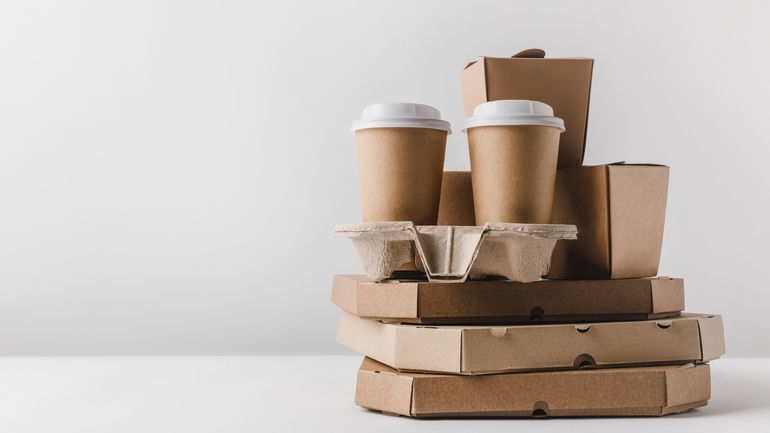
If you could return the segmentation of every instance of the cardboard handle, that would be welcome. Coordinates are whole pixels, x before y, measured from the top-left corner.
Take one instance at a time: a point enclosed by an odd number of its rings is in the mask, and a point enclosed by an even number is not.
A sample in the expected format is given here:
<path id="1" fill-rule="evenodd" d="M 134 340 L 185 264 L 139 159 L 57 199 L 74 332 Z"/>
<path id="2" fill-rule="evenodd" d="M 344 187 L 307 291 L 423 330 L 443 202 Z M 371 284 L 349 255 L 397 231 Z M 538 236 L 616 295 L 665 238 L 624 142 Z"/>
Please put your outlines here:
<path id="1" fill-rule="evenodd" d="M 545 58 L 545 51 L 541 49 L 532 48 L 530 49 L 526 49 L 519 52 L 510 57 L 514 58 Z"/>

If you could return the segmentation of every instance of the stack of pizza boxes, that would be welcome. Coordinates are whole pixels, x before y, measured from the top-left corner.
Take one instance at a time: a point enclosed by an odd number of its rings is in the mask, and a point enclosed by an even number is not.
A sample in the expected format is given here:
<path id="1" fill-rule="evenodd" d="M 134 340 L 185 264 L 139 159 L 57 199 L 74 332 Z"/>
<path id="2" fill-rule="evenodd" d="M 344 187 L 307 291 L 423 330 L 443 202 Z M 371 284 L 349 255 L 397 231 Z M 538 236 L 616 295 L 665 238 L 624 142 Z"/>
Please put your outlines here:
<path id="1" fill-rule="evenodd" d="M 591 58 L 547 59 L 541 50 L 528 50 L 510 58 L 485 57 L 469 64 L 460 74 L 466 119 L 462 128 L 469 141 L 471 172 L 442 172 L 446 139 L 452 128 L 434 107 L 417 104 L 376 104 L 366 108 L 360 120 L 354 122 L 364 223 L 335 226 L 335 236 L 350 238 L 362 262 L 363 275 L 335 275 L 331 299 L 341 310 L 337 342 L 362 354 L 355 393 L 355 404 L 379 412 L 413 417 L 654 416 L 678 413 L 706 405 L 710 397 L 710 362 L 725 353 L 721 315 L 684 313 L 684 279 L 658 275 L 670 169 L 665 165 L 616 163 L 583 167 L 593 62 Z"/>

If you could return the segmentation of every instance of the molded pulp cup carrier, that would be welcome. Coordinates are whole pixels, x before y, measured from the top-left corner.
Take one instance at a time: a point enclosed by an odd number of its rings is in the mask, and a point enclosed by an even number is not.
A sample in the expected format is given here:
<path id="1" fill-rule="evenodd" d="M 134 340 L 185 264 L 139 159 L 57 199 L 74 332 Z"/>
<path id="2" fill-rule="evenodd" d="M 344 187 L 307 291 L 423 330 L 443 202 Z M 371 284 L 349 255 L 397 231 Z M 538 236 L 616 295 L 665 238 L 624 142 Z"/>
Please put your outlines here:
<path id="1" fill-rule="evenodd" d="M 474 109 L 474 118 L 466 119 L 465 126 L 468 135 L 476 225 L 493 222 L 546 224 L 550 222 L 552 208 L 560 135 L 565 129 L 563 120 L 555 116 L 551 107 L 543 102 L 524 100 L 499 100 L 481 104 Z"/>
<path id="2" fill-rule="evenodd" d="M 440 111 L 428 105 L 407 103 L 385 103 L 366 106 L 360 119 L 352 123 L 352 129 L 356 136 L 358 165 L 361 189 L 363 222 L 410 221 L 422 225 L 435 225 L 437 220 L 447 135 L 451 132 L 450 123 L 441 119 Z"/>

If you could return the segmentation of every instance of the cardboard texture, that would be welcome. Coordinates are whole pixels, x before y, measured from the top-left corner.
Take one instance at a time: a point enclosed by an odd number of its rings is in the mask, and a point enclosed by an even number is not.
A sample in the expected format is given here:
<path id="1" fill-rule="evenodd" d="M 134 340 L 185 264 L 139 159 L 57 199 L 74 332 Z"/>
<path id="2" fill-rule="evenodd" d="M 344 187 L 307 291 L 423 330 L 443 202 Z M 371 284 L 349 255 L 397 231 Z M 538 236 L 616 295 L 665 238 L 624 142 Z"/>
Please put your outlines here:
<path id="1" fill-rule="evenodd" d="M 582 165 L 587 127 L 593 63 L 593 59 L 577 58 L 569 59 L 525 57 L 532 55 L 528 50 L 521 53 L 524 57 L 517 55 L 511 58 L 484 57 L 477 61 L 469 64 L 461 74 L 461 82 L 466 118 L 472 117 L 474 108 L 483 102 L 508 99 L 526 99 L 544 102 L 553 107 L 555 115 L 564 120 L 566 131 L 560 138 L 558 167 L 577 167 Z"/>
<path id="2" fill-rule="evenodd" d="M 539 279 L 548 269 L 551 254 L 558 239 L 575 239 L 577 233 L 574 226 L 566 225 L 502 224 L 487 224 L 483 227 L 471 226 L 416 226 L 410 222 L 392 222 L 335 226 L 334 235 L 351 238 L 368 276 L 377 280 L 388 278 L 396 271 L 412 263 L 425 272 L 431 281 L 464 282 L 469 276 L 476 279 L 491 276 L 503 277 L 513 281 L 527 282 Z"/>
<path id="3" fill-rule="evenodd" d="M 412 221 L 418 224 L 435 225 L 437 221 L 445 151 L 447 132 L 435 129 L 419 128 L 370 128 L 356 131 L 357 151 L 363 220 L 367 222 L 382 221 Z"/>
<path id="4" fill-rule="evenodd" d="M 440 203 L 438 217 L 438 225 L 449 226 L 472 226 L 476 225 L 475 220 L 471 173 L 468 171 L 445 171 L 443 174 Z"/>
<path id="5" fill-rule="evenodd" d="M 558 171 L 556 183 L 552 219 L 553 223 L 566 222 L 576 224 L 580 233 L 580 239 L 569 244 L 558 245 L 555 249 L 547 278 L 564 279 L 637 278 L 655 276 L 658 272 L 664 228 L 669 176 L 668 166 L 651 165 L 611 164 L 607 165 L 562 169 Z"/>
<path id="6" fill-rule="evenodd" d="M 355 401 L 358 406 L 387 413 L 415 417 L 452 417 L 475 416 L 494 417 L 625 416 L 657 416 L 682 412 L 706 405 L 711 395 L 709 364 L 640 367 L 634 368 L 568 371 L 541 373 L 506 374 L 473 377 L 436 374 L 404 373 L 397 371 L 366 357 L 358 370 Z"/>
<path id="7" fill-rule="evenodd" d="M 689 314 L 670 319 L 626 322 L 503 326 L 499 325 L 459 326 L 436 326 L 391 324 L 360 318 L 343 310 L 338 328 L 337 342 L 398 370 L 452 373 L 467 375 L 561 369 L 573 369 L 589 366 L 598 367 L 647 364 L 706 362 L 724 354 L 724 339 L 721 315 Z"/>
<path id="8" fill-rule="evenodd" d="M 640 320 L 678 316 L 684 308 L 684 284 L 682 279 L 662 278 L 614 280 L 545 280 L 529 283 L 519 283 L 507 281 L 469 281 L 463 284 L 437 282 L 389 280 L 385 282 L 377 282 L 365 276 L 336 275 L 334 279 L 331 300 L 342 309 L 358 316 L 392 322 L 420 324 L 533 323 L 577 321 L 603 321 Z"/>
<path id="9" fill-rule="evenodd" d="M 475 209 L 476 225 L 491 222 L 527 223 L 548 224 L 551 219 L 560 130 L 550 126 L 514 125 L 477 127 L 468 129 L 469 150 Z"/>

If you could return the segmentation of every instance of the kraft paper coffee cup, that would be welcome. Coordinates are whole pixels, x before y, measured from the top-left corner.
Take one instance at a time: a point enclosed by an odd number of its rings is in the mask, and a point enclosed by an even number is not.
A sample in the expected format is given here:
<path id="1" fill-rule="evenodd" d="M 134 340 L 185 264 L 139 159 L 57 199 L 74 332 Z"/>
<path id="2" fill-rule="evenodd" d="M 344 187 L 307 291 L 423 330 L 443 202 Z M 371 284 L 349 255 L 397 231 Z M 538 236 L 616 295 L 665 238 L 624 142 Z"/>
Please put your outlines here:
<path id="1" fill-rule="evenodd" d="M 480 104 L 474 111 L 474 118 L 466 119 L 465 126 L 468 135 L 476 225 L 482 225 L 488 222 L 502 222 L 548 224 L 551 218 L 560 135 L 565 130 L 563 120 L 553 116 L 553 109 L 543 102 L 524 100 L 500 100 Z"/>
<path id="2" fill-rule="evenodd" d="M 358 166 L 360 181 L 363 222 L 400 221 L 411 221 L 418 225 L 436 225 L 438 212 L 447 135 L 451 132 L 450 124 L 441 119 L 440 112 L 431 106 L 407 103 L 387 103 L 370 105 L 363 110 L 362 118 L 352 124 L 356 137 Z"/>

